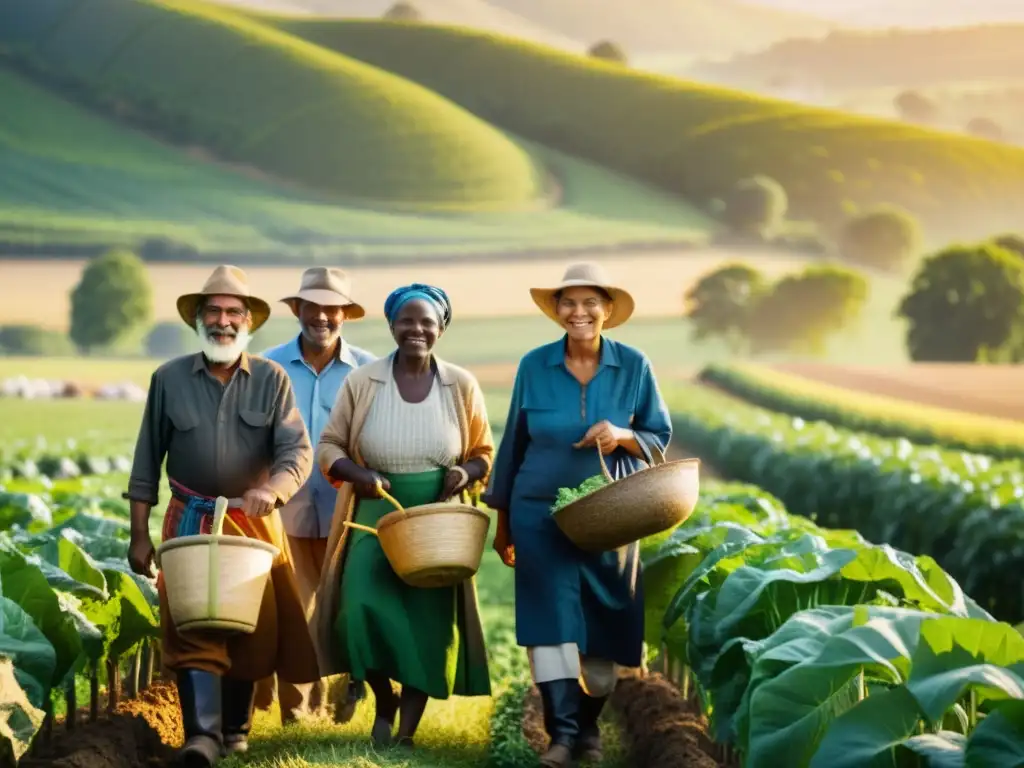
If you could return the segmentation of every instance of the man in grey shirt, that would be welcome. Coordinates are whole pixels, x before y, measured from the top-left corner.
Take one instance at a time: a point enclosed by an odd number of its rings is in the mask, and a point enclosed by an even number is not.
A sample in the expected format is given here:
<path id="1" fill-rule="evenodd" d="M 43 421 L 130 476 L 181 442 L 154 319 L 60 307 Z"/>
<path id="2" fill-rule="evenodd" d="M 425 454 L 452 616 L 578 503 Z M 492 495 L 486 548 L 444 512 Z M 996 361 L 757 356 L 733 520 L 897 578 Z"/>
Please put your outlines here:
<path id="1" fill-rule="evenodd" d="M 342 384 L 350 371 L 377 358 L 373 354 L 345 342 L 341 337 L 343 322 L 362 319 L 366 312 L 351 296 L 350 282 L 343 270 L 316 266 L 303 273 L 298 291 L 282 299 L 299 321 L 300 331 L 293 339 L 263 352 L 262 356 L 281 365 L 291 380 L 299 410 L 313 446 L 318 441 Z M 323 565 L 337 493 L 323 473 L 315 469 L 307 482 L 281 511 L 295 570 L 307 611 L 311 612 Z M 278 693 L 283 723 L 291 722 L 306 712 L 320 712 L 327 705 L 324 681 L 298 687 L 278 679 Z M 364 689 L 362 681 L 349 686 L 345 702 L 333 702 L 335 719 L 340 723 L 349 720 Z"/>
<path id="2" fill-rule="evenodd" d="M 246 354 L 249 335 L 267 320 L 271 308 L 250 293 L 243 270 L 225 265 L 215 270 L 201 291 L 180 296 L 177 305 L 180 318 L 197 332 L 203 351 L 165 362 L 152 375 L 125 498 L 130 500 L 131 532 L 128 560 L 133 572 L 152 576 L 155 553 L 149 526 L 151 508 L 156 505 L 164 458 L 171 491 L 162 527 L 162 539 L 210 533 L 216 496 L 239 499 L 227 512 L 232 524 L 224 529 L 272 544 L 278 549 L 264 596 L 259 621 L 253 633 L 232 636 L 199 630 L 178 630 L 171 614 L 162 572 L 158 579 L 163 664 L 176 675 L 186 741 L 180 761 L 196 768 L 213 765 L 223 753 L 246 752 L 252 719 L 256 681 L 272 676 L 297 684 L 311 683 L 321 677 L 297 581 L 288 558 L 279 511 L 305 483 L 313 468 L 313 449 L 302 421 L 288 377 L 277 363 Z"/>

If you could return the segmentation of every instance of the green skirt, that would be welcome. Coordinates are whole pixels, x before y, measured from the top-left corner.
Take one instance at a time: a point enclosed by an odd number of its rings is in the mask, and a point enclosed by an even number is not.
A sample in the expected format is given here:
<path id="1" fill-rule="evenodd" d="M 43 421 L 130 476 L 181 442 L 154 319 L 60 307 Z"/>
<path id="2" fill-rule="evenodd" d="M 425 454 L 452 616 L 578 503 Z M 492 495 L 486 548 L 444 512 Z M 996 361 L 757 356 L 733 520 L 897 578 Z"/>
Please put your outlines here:
<path id="1" fill-rule="evenodd" d="M 436 699 L 446 699 L 451 695 L 478 696 L 491 694 L 487 664 L 471 667 L 466 654 L 464 611 L 460 607 L 458 586 L 426 589 L 408 586 L 394 573 L 375 535 L 352 528 L 348 533 L 348 550 L 341 579 L 340 603 L 334 627 L 340 655 L 354 679 L 365 680 L 367 671 L 376 671 L 399 683 L 419 690 Z M 390 482 L 390 493 L 404 508 L 436 502 L 442 490 L 445 471 L 439 470 L 421 473 L 390 475 L 382 473 Z M 387 500 L 361 499 L 355 511 L 354 522 L 375 528 L 380 518 L 395 509 Z"/>

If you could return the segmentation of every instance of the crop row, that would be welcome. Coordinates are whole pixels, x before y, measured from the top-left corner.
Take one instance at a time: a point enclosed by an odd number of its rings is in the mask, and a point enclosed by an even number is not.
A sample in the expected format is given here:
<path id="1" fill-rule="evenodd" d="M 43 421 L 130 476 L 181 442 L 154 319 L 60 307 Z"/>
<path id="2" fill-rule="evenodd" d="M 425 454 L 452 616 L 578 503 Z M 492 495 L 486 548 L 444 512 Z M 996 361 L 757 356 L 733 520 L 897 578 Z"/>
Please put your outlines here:
<path id="1" fill-rule="evenodd" d="M 871 545 L 856 531 L 823 529 L 804 517 L 788 514 L 776 498 L 750 485 L 706 486 L 694 515 L 675 531 L 642 542 L 649 640 L 661 644 L 668 656 L 686 663 L 716 740 L 741 752 L 744 767 L 839 768 L 930 766 L 1004 766 L 1021 764 L 1024 728 L 1024 637 L 1009 624 L 997 621 L 966 596 L 958 584 L 928 557 L 915 557 L 886 545 Z"/>
<path id="2" fill-rule="evenodd" d="M 54 695 L 63 691 L 69 718 L 73 718 L 77 707 L 77 680 L 82 676 L 90 678 L 93 714 L 98 706 L 98 678 L 104 673 L 113 692 L 123 662 L 131 661 L 136 672 L 145 665 L 138 663 L 143 650 L 158 633 L 159 622 L 155 584 L 130 572 L 127 563 L 129 528 L 126 509 L 119 502 L 58 491 L 51 495 L 0 493 L 0 682 L 4 690 L 4 706 L 8 708 L 7 728 L 0 728 L 0 764 L 5 756 L 17 759 L 26 752 L 47 716 L 54 712 Z"/>
<path id="3" fill-rule="evenodd" d="M 731 479 L 753 483 L 781 498 L 789 510 L 827 526 L 856 529 L 870 540 L 934 557 L 975 599 L 998 618 L 1015 623 L 1024 619 L 1024 597 L 1019 574 L 1024 571 L 1024 465 L 1016 461 L 997 461 L 991 457 L 915 445 L 904 439 L 887 439 L 768 411 L 700 386 L 688 386 L 672 394 L 676 440 Z"/>
<path id="4" fill-rule="evenodd" d="M 1001 458 L 1024 458 L 1024 425 L 1013 421 L 916 404 L 895 398 L 852 391 L 757 366 L 734 364 L 711 364 L 701 371 L 699 379 L 756 405 L 811 420 L 823 420 L 841 427 L 889 437 L 903 437 L 915 443 L 969 451 Z"/>
<path id="5" fill-rule="evenodd" d="M 84 476 L 95 476 L 108 474 L 113 472 L 126 473 L 131 469 L 131 445 L 122 443 L 112 447 L 107 440 L 78 440 L 48 441 L 41 437 L 30 440 L 7 441 L 0 445 L 0 482 L 9 482 L 13 477 L 31 481 L 43 478 L 54 480 L 66 480 Z"/>

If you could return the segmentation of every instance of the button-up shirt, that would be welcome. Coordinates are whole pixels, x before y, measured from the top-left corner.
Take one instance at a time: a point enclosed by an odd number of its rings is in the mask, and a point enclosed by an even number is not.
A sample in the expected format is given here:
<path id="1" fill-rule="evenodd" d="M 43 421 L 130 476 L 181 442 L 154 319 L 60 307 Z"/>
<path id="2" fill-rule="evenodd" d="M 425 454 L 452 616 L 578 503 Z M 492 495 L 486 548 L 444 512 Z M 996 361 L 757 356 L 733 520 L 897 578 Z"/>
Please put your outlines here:
<path id="1" fill-rule="evenodd" d="M 208 496 L 240 497 L 248 490 L 267 484 L 277 496 L 280 504 L 287 503 L 313 472 L 313 448 L 305 429 L 287 376 L 280 365 L 244 354 L 226 385 L 209 371 L 201 352 L 168 361 L 152 374 L 125 498 L 156 506 L 161 469 L 165 456 L 167 476 L 196 493 Z"/>
<path id="2" fill-rule="evenodd" d="M 372 353 L 341 341 L 337 357 L 329 361 L 325 368 L 319 373 L 304 359 L 300 345 L 300 335 L 291 340 L 263 352 L 262 356 L 281 365 L 291 380 L 298 408 L 312 444 L 316 445 L 327 421 L 345 377 L 354 369 L 378 358 Z M 315 468 L 307 482 L 281 511 L 282 522 L 289 536 L 306 538 L 326 538 L 329 534 L 337 493 L 320 469 Z"/>

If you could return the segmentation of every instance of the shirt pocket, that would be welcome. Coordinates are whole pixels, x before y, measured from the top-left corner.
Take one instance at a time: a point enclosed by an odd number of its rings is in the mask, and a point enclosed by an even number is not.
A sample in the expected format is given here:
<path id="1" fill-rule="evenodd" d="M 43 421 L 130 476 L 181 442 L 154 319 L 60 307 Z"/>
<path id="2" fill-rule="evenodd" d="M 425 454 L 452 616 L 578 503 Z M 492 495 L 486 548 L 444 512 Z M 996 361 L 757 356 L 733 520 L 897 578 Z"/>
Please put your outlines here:
<path id="1" fill-rule="evenodd" d="M 271 410 L 263 410 L 256 408 L 240 408 L 238 412 L 239 416 L 239 437 L 240 441 L 250 453 L 256 452 L 269 446 L 271 432 L 270 423 L 272 415 Z"/>
<path id="2" fill-rule="evenodd" d="M 174 406 L 170 407 L 167 412 L 168 417 L 175 431 L 183 433 L 188 433 L 195 429 L 199 423 L 199 419 L 198 414 L 185 403 L 179 403 Z"/>

